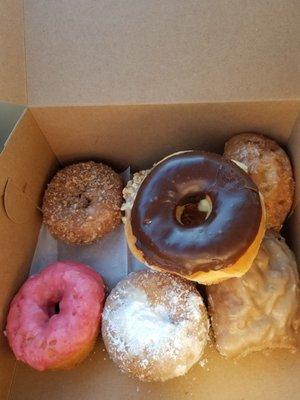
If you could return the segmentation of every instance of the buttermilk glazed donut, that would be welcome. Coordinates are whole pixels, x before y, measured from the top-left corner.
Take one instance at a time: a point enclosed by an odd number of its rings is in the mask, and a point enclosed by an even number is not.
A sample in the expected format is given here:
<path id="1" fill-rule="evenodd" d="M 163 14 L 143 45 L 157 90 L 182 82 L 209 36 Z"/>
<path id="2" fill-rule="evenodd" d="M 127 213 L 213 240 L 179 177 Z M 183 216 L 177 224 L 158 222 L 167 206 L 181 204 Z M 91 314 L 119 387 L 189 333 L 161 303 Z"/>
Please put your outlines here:
<path id="1" fill-rule="evenodd" d="M 132 273 L 120 282 L 112 291 L 107 299 L 103 313 L 102 332 L 103 339 L 110 358 L 118 365 L 121 370 L 143 381 L 163 381 L 183 375 L 200 359 L 208 339 L 208 332 L 209 328 L 207 314 L 201 296 L 191 283 L 179 277 L 148 270 Z"/>
<path id="2" fill-rule="evenodd" d="M 222 156 L 216 154 L 198 151 L 187 151 L 171 155 L 154 166 L 152 170 L 139 172 L 123 191 L 126 202 L 122 207 L 125 212 L 125 231 L 129 247 L 137 259 L 156 270 L 172 272 L 194 281 L 204 284 L 212 284 L 229 278 L 242 276 L 250 267 L 257 253 L 265 231 L 265 218 L 263 202 L 256 186 L 248 175 L 236 164 Z"/>
<path id="3" fill-rule="evenodd" d="M 65 167 L 56 174 L 48 186 L 44 196 L 43 205 L 43 221 L 53 236 L 67 243 L 76 244 L 87 244 L 93 242 L 115 229 L 120 222 L 121 218 L 122 191 L 123 185 L 120 176 L 108 166 L 101 163 L 89 162 L 84 162 Z"/>
<path id="4" fill-rule="evenodd" d="M 105 295 L 105 288 L 101 276 L 86 265 L 68 261 L 64 262 L 58 262 L 47 267 L 41 273 L 32 276 L 26 281 L 12 301 L 7 318 L 6 335 L 11 348 L 17 359 L 22 361 L 39 371 L 71 368 L 79 363 L 89 354 L 93 347 L 98 334 Z"/>
<path id="5" fill-rule="evenodd" d="M 294 195 L 294 185 L 293 173 L 290 161 L 284 150 L 274 141 L 260 134 L 248 133 L 244 133 L 232 137 L 225 145 L 224 155 L 229 158 L 243 163 L 247 166 L 249 174 L 263 195 L 266 209 L 266 225 L 268 229 L 272 228 L 279 231 L 284 221 L 292 206 Z"/>
<path id="6" fill-rule="evenodd" d="M 300 302 L 299 291 L 299 276 L 295 257 L 282 238 L 268 232 L 265 237 L 258 254 L 250 270 L 242 277 L 238 279 L 231 279 L 221 283 L 207 288 L 211 321 L 218 351 L 225 357 L 231 357 L 244 356 L 254 351 L 276 348 L 283 348 L 294 349 L 297 345 L 296 339 L 299 326 L 299 306 Z"/>

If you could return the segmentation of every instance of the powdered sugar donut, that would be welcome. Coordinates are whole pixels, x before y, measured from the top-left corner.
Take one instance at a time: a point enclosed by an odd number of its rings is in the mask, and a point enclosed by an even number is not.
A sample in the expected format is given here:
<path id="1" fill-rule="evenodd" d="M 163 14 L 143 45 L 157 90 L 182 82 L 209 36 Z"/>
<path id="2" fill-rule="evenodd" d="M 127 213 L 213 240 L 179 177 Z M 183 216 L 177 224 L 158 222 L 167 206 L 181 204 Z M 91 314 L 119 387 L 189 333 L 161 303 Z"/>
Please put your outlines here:
<path id="1" fill-rule="evenodd" d="M 105 296 L 105 288 L 101 276 L 86 265 L 67 261 L 53 264 L 48 266 L 39 274 L 31 276 L 23 285 L 11 303 L 7 319 L 6 334 L 10 345 L 17 359 L 40 371 L 48 369 L 65 369 L 70 368 L 82 361 L 89 353 L 93 347 L 99 331 L 101 315 Z"/>
<path id="2" fill-rule="evenodd" d="M 201 297 L 193 284 L 177 276 L 148 270 L 143 270 L 129 275 L 118 284 L 107 298 L 103 314 L 102 335 L 108 352 L 113 361 L 124 371 L 144 381 L 164 381 L 185 374 L 201 357 L 208 338 L 208 321 L 206 311 Z"/>

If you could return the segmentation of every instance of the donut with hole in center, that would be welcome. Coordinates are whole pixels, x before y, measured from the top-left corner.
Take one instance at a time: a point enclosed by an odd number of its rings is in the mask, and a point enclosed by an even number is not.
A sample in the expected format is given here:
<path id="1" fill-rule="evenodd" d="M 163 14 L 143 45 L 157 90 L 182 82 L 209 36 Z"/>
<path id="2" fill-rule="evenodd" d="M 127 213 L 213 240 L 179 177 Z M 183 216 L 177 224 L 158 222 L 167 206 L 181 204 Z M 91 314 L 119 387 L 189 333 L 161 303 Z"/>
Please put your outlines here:
<path id="1" fill-rule="evenodd" d="M 147 172 L 142 173 L 140 181 L 135 177 L 124 190 L 124 195 L 128 203 L 122 206 L 125 211 L 125 229 L 128 243 L 131 250 L 136 257 L 150 267 L 162 271 L 172 272 L 194 281 L 205 284 L 212 284 L 229 278 L 242 276 L 250 267 L 257 253 L 265 231 L 265 216 L 262 198 L 255 184 L 244 170 L 233 162 L 220 155 L 198 151 L 187 151 L 174 154 L 164 159 Z"/>

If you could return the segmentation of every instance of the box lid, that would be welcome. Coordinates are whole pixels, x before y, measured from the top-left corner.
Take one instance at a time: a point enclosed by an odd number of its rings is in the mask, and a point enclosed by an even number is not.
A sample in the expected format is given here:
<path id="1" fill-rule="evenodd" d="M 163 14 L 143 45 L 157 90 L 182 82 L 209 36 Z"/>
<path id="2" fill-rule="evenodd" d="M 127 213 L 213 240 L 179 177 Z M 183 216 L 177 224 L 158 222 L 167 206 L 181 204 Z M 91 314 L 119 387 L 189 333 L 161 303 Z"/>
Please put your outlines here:
<path id="1" fill-rule="evenodd" d="M 296 39 L 300 35 L 296 9 L 298 3 L 293 0 L 274 2 L 228 0 L 224 2 L 217 1 L 171 0 L 148 0 L 111 1 L 101 0 L 69 1 L 25 0 L 24 5 L 28 100 L 29 105 L 124 104 L 204 102 L 234 101 L 299 98 L 300 84 L 298 72 L 299 58 L 299 47 Z M 22 0 L 1 0 L 1 33 L 0 50 L 2 54 L 0 64 L 0 100 L 19 102 L 26 100 L 25 68 L 23 39 Z"/>
<path id="2" fill-rule="evenodd" d="M 27 104 L 26 82 L 25 59 L 24 34 L 23 4 L 23 0 L 0 0 L 0 101 L 18 104 Z"/>

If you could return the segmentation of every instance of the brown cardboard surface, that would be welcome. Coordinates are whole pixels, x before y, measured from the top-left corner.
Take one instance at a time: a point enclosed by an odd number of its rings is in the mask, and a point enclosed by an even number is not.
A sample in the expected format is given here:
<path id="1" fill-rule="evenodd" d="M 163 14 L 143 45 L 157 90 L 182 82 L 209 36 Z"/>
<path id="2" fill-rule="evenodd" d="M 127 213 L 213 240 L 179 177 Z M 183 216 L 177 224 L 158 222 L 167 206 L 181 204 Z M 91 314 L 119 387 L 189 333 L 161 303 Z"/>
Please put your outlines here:
<path id="1" fill-rule="evenodd" d="M 119 372 L 117 368 L 109 359 L 106 353 L 102 351 L 102 347 L 98 344 L 93 355 L 80 366 L 72 371 L 39 373 L 19 363 L 14 385 L 12 389 L 10 400 L 107 400 L 203 400 L 271 400 L 298 400 L 300 388 L 299 372 L 300 368 L 300 353 L 293 355 L 286 351 L 275 351 L 266 356 L 261 354 L 254 354 L 238 361 L 226 360 L 222 359 L 215 351 L 208 349 L 207 354 L 208 363 L 203 367 L 197 365 L 186 376 L 163 383 L 142 383 Z"/>
<path id="2" fill-rule="evenodd" d="M 258 0 L 247 1 L 233 0 L 224 1 L 166 0 L 112 0 L 77 0 L 65 1 L 25 0 L 25 19 L 29 105 L 59 105 L 169 103 L 280 99 L 293 99 L 300 95 L 299 65 L 300 61 L 299 43 L 300 27 L 298 15 L 300 3 L 296 0 L 279 0 L 270 2 Z"/>
<path id="3" fill-rule="evenodd" d="M 1 244 L 0 259 L 0 270 L 1 274 L 0 287 L 0 332 L 4 331 L 7 311 L 9 303 L 17 289 L 27 276 L 41 221 L 41 215 L 36 206 L 39 202 L 45 184 L 57 163 L 56 159 L 37 125 L 29 112 L 27 112 L 15 130 L 0 156 L 0 192 L 1 196 L 0 207 L 0 240 Z M 8 348 L 5 339 L 1 332 L 0 339 L 0 399 L 6 399 L 14 370 L 15 360 Z M 5 211 L 9 206 L 10 214 Z M 11 215 L 17 218 L 12 220 Z M 9 180 L 9 190 L 7 185 Z"/>
<path id="4" fill-rule="evenodd" d="M 25 59 L 24 36 L 24 27 L 23 4 L 23 0 L 0 0 L 0 101 L 22 104 L 27 104 Z"/>
<path id="5" fill-rule="evenodd" d="M 296 119 L 300 111 L 300 103 L 296 101 L 289 102 L 214 103 L 166 105 L 94 107 L 68 107 L 32 108 L 32 112 L 42 130 L 55 153 L 62 162 L 71 162 L 75 160 L 92 158 L 105 159 L 121 168 L 126 168 L 129 164 L 135 169 L 145 168 L 150 166 L 161 158 L 173 152 L 184 149 L 197 148 L 222 152 L 225 140 L 234 134 L 247 131 L 265 133 L 282 142 L 287 141 Z"/>

